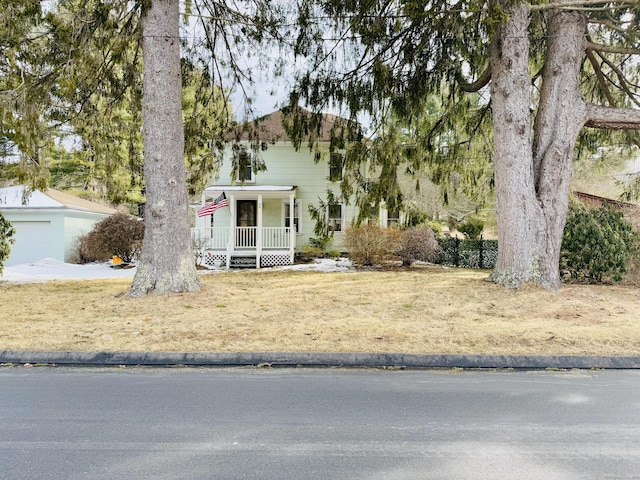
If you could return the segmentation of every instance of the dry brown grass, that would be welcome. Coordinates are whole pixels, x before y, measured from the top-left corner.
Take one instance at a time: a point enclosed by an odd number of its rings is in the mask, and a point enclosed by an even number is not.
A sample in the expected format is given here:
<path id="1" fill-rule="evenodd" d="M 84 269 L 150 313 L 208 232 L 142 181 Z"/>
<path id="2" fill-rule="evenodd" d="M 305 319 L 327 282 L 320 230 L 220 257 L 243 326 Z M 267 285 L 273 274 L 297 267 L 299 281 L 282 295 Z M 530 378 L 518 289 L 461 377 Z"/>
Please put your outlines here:
<path id="1" fill-rule="evenodd" d="M 529 285 L 514 292 L 484 281 L 486 272 L 429 266 L 402 270 L 332 273 L 261 270 L 222 273 L 204 276 L 202 292 L 133 299 L 120 296 L 129 286 L 130 280 L 58 281 L 41 284 L 0 284 L 0 350 L 173 351 L 279 351 L 453 353 L 640 355 L 640 301 L 637 288 L 626 285 L 606 286 L 566 285 L 556 294 Z"/>

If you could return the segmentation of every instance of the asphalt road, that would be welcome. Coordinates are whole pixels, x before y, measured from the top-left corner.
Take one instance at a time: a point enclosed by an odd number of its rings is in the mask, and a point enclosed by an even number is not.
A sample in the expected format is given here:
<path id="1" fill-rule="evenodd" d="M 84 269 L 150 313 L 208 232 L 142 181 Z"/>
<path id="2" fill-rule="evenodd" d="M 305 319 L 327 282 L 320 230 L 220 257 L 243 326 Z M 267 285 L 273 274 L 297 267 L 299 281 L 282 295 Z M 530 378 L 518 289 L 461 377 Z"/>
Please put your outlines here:
<path id="1" fill-rule="evenodd" d="M 512 372 L 462 371 L 389 371 L 321 369 L 77 369 L 0 367 L 0 479 L 155 479 L 374 479 L 640 479 L 640 371 Z"/>

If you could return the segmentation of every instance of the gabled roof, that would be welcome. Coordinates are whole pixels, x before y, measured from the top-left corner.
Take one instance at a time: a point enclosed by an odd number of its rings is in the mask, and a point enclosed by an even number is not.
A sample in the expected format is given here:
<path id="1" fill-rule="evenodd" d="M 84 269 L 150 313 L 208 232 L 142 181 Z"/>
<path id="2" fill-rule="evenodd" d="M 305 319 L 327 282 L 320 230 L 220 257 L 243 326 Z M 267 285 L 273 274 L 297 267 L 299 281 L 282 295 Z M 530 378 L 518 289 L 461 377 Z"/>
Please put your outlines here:
<path id="1" fill-rule="evenodd" d="M 205 192 L 228 192 L 226 191 L 235 192 L 272 192 L 291 191 L 296 190 L 297 186 L 285 185 L 213 185 L 205 188 Z"/>
<path id="2" fill-rule="evenodd" d="M 272 143 L 276 142 L 291 141 L 287 133 L 283 124 L 284 113 L 282 109 L 271 113 L 252 121 L 248 121 L 236 127 L 233 134 L 239 140 L 263 141 Z M 344 122 L 345 127 L 348 120 L 329 113 L 322 113 L 318 130 L 316 122 L 318 119 L 313 117 L 313 113 L 302 108 L 297 111 L 303 119 L 297 127 L 302 132 L 302 137 L 308 140 L 310 136 L 313 140 L 321 142 L 329 142 L 331 139 L 331 131 L 337 122 Z"/>
<path id="3" fill-rule="evenodd" d="M 82 199 L 82 198 L 52 189 L 48 189 L 44 192 L 40 190 L 35 190 L 28 194 L 24 194 L 28 191 L 26 186 L 21 185 L 0 188 L 0 210 L 37 209 L 64 209 L 111 215 L 117 213 L 117 210 L 102 204 Z"/>
<path id="4" fill-rule="evenodd" d="M 573 191 L 573 195 L 579 200 L 583 203 L 593 206 L 600 206 L 606 203 L 616 208 L 631 208 L 635 209 L 640 208 L 638 204 L 634 203 L 626 202 L 605 197 L 595 195 L 584 192 L 577 191 Z"/>

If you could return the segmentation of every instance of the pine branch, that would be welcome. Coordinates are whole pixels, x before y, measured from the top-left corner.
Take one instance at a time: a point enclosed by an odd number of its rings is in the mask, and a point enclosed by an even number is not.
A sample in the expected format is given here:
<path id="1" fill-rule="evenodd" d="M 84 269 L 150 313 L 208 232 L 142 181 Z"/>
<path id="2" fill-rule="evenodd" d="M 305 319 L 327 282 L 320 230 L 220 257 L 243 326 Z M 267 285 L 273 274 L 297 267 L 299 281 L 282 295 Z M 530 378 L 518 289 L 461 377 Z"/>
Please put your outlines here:
<path id="1" fill-rule="evenodd" d="M 604 63 L 608 65 L 616 75 L 620 84 L 619 86 L 625 93 L 630 100 L 640 108 L 640 102 L 637 97 L 639 96 L 633 93 L 629 87 L 629 83 L 621 69 L 599 52 L 597 52 L 600 57 Z"/>
<path id="2" fill-rule="evenodd" d="M 491 79 L 491 68 L 489 65 L 484 71 L 478 78 L 475 82 L 467 83 L 460 72 L 456 76 L 456 80 L 461 88 L 464 92 L 473 93 L 478 91 L 487 85 Z"/>
<path id="3" fill-rule="evenodd" d="M 615 106 L 616 102 L 608 86 L 606 79 L 598 62 L 593 53 L 594 52 L 587 48 L 586 53 L 587 58 L 594 69 L 598 82 L 602 88 L 605 96 L 610 105 L 611 106 Z"/>

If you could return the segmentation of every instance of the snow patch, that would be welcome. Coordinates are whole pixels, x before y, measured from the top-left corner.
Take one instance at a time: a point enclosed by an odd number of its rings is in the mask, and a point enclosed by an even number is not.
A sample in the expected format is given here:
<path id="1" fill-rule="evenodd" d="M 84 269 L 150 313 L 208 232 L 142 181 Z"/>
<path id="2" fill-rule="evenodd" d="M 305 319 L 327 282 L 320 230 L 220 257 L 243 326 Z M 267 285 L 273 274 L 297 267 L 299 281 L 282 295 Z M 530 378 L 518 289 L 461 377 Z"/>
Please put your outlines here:
<path id="1" fill-rule="evenodd" d="M 69 264 L 53 258 L 45 258 L 33 263 L 14 265 L 5 267 L 3 273 L 0 277 L 0 282 L 4 281 L 15 283 L 35 283 L 56 280 L 70 280 L 120 278 L 133 278 L 136 268 L 112 268 L 112 262 L 84 264 Z M 269 268 L 263 270 L 288 270 L 334 272 L 343 272 L 350 269 L 351 263 L 346 259 L 318 259 L 311 263 Z M 215 273 L 225 271 L 222 269 L 203 270 L 199 273 Z"/>

